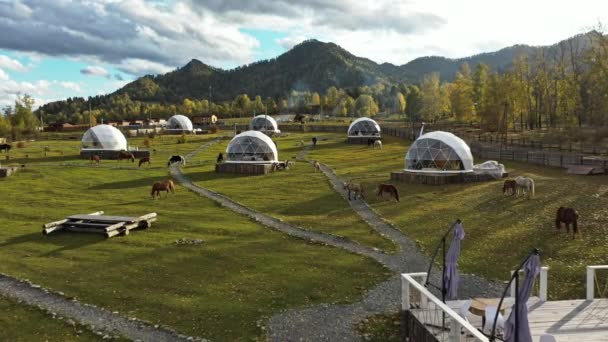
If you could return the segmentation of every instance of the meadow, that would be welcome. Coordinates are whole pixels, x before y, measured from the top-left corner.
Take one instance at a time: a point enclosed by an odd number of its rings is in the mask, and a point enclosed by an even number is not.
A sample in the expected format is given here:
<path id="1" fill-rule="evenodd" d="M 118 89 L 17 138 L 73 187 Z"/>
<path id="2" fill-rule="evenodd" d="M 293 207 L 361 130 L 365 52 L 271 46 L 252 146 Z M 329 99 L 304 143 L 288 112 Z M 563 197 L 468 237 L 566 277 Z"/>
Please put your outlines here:
<path id="1" fill-rule="evenodd" d="M 257 224 L 179 186 L 176 194 L 156 200 L 149 198 L 150 184 L 168 177 L 166 161 L 171 154 L 185 154 L 214 139 L 222 139 L 190 160 L 182 172 L 198 184 L 226 195 L 250 207 L 307 229 L 330 233 L 392 253 L 396 247 L 365 224 L 309 163 L 298 160 L 290 170 L 263 176 L 218 175 L 214 171 L 215 159 L 229 141 L 220 134 L 191 137 L 179 145 L 175 136 L 152 138 L 152 166 L 139 168 L 130 162 L 102 161 L 100 166 L 90 166 L 88 161 L 78 159 L 79 141 L 56 140 L 29 142 L 11 151 L 11 160 L 2 163 L 25 164 L 25 168 L 10 178 L 0 179 L 0 191 L 4 204 L 0 209 L 0 271 L 104 307 L 177 329 L 182 332 L 221 341 L 263 339 L 264 333 L 258 324 L 280 310 L 326 303 L 344 303 L 358 300 L 367 289 L 388 277 L 387 271 L 371 260 L 336 249 L 291 238 Z M 534 246 L 540 248 L 542 264 L 549 267 L 549 295 L 551 299 L 583 298 L 585 265 L 608 263 L 608 187 L 605 176 L 566 176 L 565 170 L 518 163 L 506 163 L 510 176 L 527 175 L 536 179 L 536 197 L 531 199 L 502 196 L 502 181 L 442 186 L 429 186 L 397 183 L 401 196 L 400 203 L 378 200 L 373 193 L 377 183 L 388 181 L 390 172 L 403 169 L 407 141 L 384 136 L 382 150 L 372 150 L 364 145 L 346 145 L 343 133 L 291 133 L 286 137 L 276 137 L 280 160 L 293 160 L 314 135 L 320 142 L 306 156 L 331 166 L 340 177 L 362 183 L 372 208 L 414 240 L 428 254 L 454 219 L 462 218 L 466 232 L 459 264 L 461 271 L 505 281 L 510 271 Z M 101 210 L 111 214 L 139 215 L 156 211 L 160 217 L 151 229 L 108 240 L 97 236 L 63 233 L 43 237 L 39 225 L 73 214 Z M 572 206 L 580 212 L 582 235 L 574 240 L 554 228 L 553 217 L 558 206 Z M 36 323 L 18 323 L 1 309 L 0 322 L 7 322 L 8 332 L 23 329 L 24 336 L 38 336 Z M 86 340 L 86 334 L 74 338 L 72 328 L 50 321 L 54 331 L 66 340 Z M 0 302 L 16 315 L 29 316 L 37 323 L 41 314 L 15 304 Z M 173 241 L 185 237 L 205 240 L 202 246 L 178 246 Z M 143 138 L 129 138 L 130 145 L 143 146 Z"/>
<path id="2" fill-rule="evenodd" d="M 0 257 L 3 261 L 0 272 L 19 278 L 23 278 L 80 300 L 176 329 L 181 332 L 221 341 L 249 340 L 264 333 L 257 323 L 283 309 L 326 303 L 344 303 L 357 300 L 366 289 L 387 277 L 383 268 L 371 260 L 339 250 L 288 237 L 242 217 L 178 186 L 176 195 L 152 201 L 149 194 L 150 183 L 168 177 L 165 158 L 171 154 L 191 151 L 216 136 L 192 137 L 187 144 L 175 144 L 175 137 L 154 140 L 153 166 L 139 169 L 129 162 L 102 161 L 100 166 L 90 166 L 88 161 L 77 159 L 78 143 L 70 141 L 52 141 L 30 142 L 24 148 L 11 150 L 11 163 L 25 163 L 25 168 L 13 176 L 0 180 L 4 205 L 0 209 Z M 60 233 L 48 236 L 41 235 L 41 224 L 59 219 L 71 214 L 90 212 L 103 209 L 108 214 L 139 215 L 157 211 L 158 219 L 150 230 L 133 232 L 130 236 L 107 240 L 95 235 Z M 173 242 L 183 237 L 205 240 L 202 246 L 180 246 Z M 34 322 L 13 322 L 24 334 L 37 328 Z M 42 152 L 44 146 L 49 146 L 47 156 Z M 130 144 L 137 144 L 137 139 L 129 139 Z"/>

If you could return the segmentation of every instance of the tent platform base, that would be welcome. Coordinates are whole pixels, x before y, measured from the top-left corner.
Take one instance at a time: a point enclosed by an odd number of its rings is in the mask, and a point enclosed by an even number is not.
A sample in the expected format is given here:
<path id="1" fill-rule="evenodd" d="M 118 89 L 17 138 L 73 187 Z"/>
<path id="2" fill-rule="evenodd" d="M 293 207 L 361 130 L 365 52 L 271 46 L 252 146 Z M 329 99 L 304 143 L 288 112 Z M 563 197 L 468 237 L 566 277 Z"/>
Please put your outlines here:
<path id="1" fill-rule="evenodd" d="M 17 167 L 0 167 L 0 178 L 5 178 L 10 176 L 16 172 L 17 172 L 19 168 Z"/>
<path id="2" fill-rule="evenodd" d="M 398 172 L 391 172 L 390 180 L 401 182 L 415 184 L 440 185 L 464 183 L 491 181 L 496 180 L 493 176 L 486 174 L 439 174 L 417 173 L 405 171 Z M 508 177 L 508 173 L 504 173 L 503 178 Z"/>
<path id="3" fill-rule="evenodd" d="M 348 137 L 347 142 L 349 144 L 363 144 L 367 145 L 370 139 L 375 141 L 376 140 L 381 140 L 381 137 L 379 136 L 376 136 L 372 137 Z"/>
<path id="4" fill-rule="evenodd" d="M 235 174 L 258 175 L 264 175 L 273 172 L 273 164 L 262 164 L 240 163 L 220 163 L 222 164 L 217 164 L 215 169 L 217 173 L 230 173 Z"/>
<path id="5" fill-rule="evenodd" d="M 119 151 L 111 150 L 81 150 L 80 155 L 81 159 L 90 159 L 94 155 L 99 155 L 103 161 L 105 159 L 113 160 L 117 159 Z M 139 150 L 135 151 L 128 151 L 132 153 L 137 160 L 138 159 L 146 157 L 150 157 L 150 150 Z"/>

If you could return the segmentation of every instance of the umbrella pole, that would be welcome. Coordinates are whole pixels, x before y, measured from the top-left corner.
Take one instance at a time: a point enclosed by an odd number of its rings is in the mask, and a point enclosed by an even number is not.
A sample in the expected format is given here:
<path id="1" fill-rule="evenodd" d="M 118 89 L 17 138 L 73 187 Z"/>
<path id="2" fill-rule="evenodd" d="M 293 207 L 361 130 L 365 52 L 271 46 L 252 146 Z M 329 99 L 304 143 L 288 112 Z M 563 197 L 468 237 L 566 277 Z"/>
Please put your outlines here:
<path id="1" fill-rule="evenodd" d="M 520 312 L 519 307 L 519 271 L 517 271 L 515 277 L 515 311 L 516 309 L 515 316 L 515 332 L 515 342 L 519 341 L 518 327 L 519 315 Z"/>
<path id="2" fill-rule="evenodd" d="M 442 239 L 442 252 L 443 256 L 442 275 L 441 283 L 442 301 L 444 304 L 446 301 L 446 289 L 445 285 L 446 265 L 446 251 L 445 247 L 446 243 L 446 234 Z M 442 327 L 445 328 L 445 311 L 442 310 Z"/>

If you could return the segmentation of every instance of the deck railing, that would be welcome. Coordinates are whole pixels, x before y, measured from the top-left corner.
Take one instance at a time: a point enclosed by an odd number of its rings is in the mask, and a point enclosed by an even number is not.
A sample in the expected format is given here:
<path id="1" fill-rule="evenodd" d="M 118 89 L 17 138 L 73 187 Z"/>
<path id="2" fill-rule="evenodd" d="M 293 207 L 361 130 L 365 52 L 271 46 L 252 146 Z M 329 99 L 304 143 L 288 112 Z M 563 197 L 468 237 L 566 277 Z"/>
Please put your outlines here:
<path id="1" fill-rule="evenodd" d="M 601 296 L 605 295 L 606 289 L 602 290 L 597 282 L 596 271 L 599 270 L 608 270 L 608 265 L 592 265 L 586 267 L 587 273 L 586 280 L 586 300 L 593 300 L 595 297 L 595 288 L 596 282 Z M 608 287 L 608 283 L 606 286 Z"/>
<path id="2" fill-rule="evenodd" d="M 540 271 L 539 279 L 539 287 L 538 296 L 540 301 L 543 302 L 547 301 L 548 279 L 548 273 L 549 267 L 543 266 Z M 515 296 L 515 283 L 513 282 L 510 289 L 510 296 L 514 298 Z M 520 273 L 523 273 L 523 270 L 520 270 Z M 514 271 L 511 271 L 512 276 Z M 520 279 L 524 279 L 521 276 Z"/>
<path id="3" fill-rule="evenodd" d="M 409 273 L 401 275 L 402 281 L 402 309 L 411 311 L 427 328 L 432 333 L 438 341 L 453 342 L 471 341 L 482 342 L 487 342 L 488 338 L 484 335 L 476 328 L 433 294 L 422 284 L 426 281 L 427 273 Z"/>

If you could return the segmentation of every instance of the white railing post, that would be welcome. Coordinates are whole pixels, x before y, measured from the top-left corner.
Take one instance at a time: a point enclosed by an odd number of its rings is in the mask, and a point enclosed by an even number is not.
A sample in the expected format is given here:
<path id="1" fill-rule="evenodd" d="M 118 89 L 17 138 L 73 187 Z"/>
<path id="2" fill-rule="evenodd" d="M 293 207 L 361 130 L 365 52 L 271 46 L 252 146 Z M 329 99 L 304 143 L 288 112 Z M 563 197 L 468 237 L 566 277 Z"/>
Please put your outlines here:
<path id="1" fill-rule="evenodd" d="M 585 267 L 587 271 L 586 292 L 586 300 L 593 300 L 594 298 L 594 284 L 595 272 L 595 268 L 590 266 Z"/>
<path id="2" fill-rule="evenodd" d="M 409 283 L 403 275 L 401 277 L 402 297 L 402 309 L 403 311 L 411 309 L 410 308 L 410 287 Z"/>
<path id="3" fill-rule="evenodd" d="M 540 276 L 540 284 L 539 293 L 540 301 L 543 302 L 547 301 L 548 280 L 548 267 L 541 267 Z"/>
<path id="4" fill-rule="evenodd" d="M 461 325 L 456 319 L 452 318 L 450 320 L 450 326 L 449 341 L 452 342 L 461 342 L 461 337 L 463 337 L 463 334 L 461 334 Z"/>

